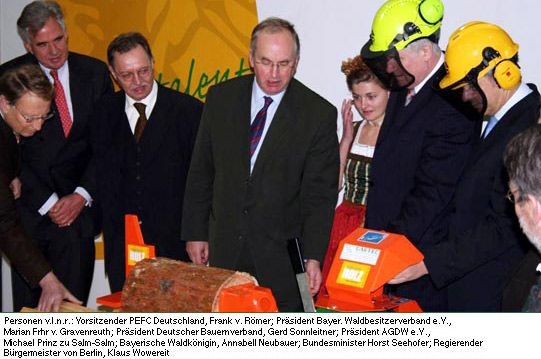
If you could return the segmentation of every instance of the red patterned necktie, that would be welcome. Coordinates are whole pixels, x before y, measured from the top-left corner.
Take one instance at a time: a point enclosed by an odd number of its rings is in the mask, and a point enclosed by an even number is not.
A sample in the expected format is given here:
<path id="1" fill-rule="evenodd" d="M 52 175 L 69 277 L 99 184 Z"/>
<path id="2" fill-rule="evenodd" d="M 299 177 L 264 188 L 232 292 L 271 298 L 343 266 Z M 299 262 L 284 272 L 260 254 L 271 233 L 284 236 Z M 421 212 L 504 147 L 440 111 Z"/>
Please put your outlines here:
<path id="1" fill-rule="evenodd" d="M 62 85 L 58 77 L 58 74 L 56 70 L 51 70 L 50 73 L 53 78 L 54 82 L 55 92 L 55 101 L 60 117 L 65 137 L 68 137 L 70 131 L 73 123 L 69 110 L 66 99 L 64 90 Z"/>
<path id="2" fill-rule="evenodd" d="M 250 155 L 252 156 L 257 148 L 259 142 L 261 138 L 264 128 L 266 120 L 268 106 L 273 102 L 272 97 L 264 96 L 265 101 L 264 105 L 261 110 L 257 113 L 255 118 L 250 128 Z"/>
<path id="3" fill-rule="evenodd" d="M 408 89 L 407 98 L 406 96 L 405 106 L 409 106 L 408 105 L 411 101 L 413 98 L 415 94 L 415 90 L 413 89 Z"/>

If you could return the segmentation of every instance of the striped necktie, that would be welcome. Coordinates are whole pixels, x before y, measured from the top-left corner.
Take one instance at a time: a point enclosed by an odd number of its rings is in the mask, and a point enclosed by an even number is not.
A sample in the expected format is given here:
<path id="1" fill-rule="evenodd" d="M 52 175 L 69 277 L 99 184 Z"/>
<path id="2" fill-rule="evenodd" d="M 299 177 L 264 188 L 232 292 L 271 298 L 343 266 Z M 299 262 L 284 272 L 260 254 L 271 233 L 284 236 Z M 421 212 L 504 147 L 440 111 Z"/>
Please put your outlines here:
<path id="1" fill-rule="evenodd" d="M 257 148 L 259 142 L 261 138 L 264 128 L 266 120 L 268 108 L 273 101 L 271 97 L 267 96 L 264 97 L 265 101 L 264 105 L 261 109 L 256 115 L 254 120 L 251 125 L 250 130 L 250 155 L 252 156 Z"/>
<path id="2" fill-rule="evenodd" d="M 59 79 L 58 74 L 56 70 L 51 70 L 50 73 L 53 78 L 54 82 L 55 92 L 55 101 L 60 117 L 61 122 L 65 136 L 68 137 L 70 131 L 73 123 L 69 110 L 66 99 L 64 90 L 62 84 Z"/>

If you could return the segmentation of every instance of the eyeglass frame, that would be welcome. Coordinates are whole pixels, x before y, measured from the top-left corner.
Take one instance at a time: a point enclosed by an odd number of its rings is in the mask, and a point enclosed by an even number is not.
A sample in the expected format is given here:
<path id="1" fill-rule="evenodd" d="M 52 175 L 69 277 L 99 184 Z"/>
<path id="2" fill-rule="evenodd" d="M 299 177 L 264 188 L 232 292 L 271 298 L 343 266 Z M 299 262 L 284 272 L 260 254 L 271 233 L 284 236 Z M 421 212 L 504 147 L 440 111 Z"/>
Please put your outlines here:
<path id="1" fill-rule="evenodd" d="M 277 71 L 280 72 L 284 69 L 291 69 L 295 66 L 297 59 L 293 60 L 283 60 L 277 63 L 275 63 L 267 59 L 263 59 L 261 60 L 254 60 L 255 64 L 258 64 L 271 71 L 276 67 Z"/>
<path id="2" fill-rule="evenodd" d="M 30 117 L 23 113 L 15 104 L 11 104 L 11 106 L 15 108 L 24 119 L 27 123 L 32 123 L 40 120 L 44 122 L 54 117 L 54 113 L 55 112 L 51 111 L 45 115 L 41 115 Z"/>
<path id="3" fill-rule="evenodd" d="M 508 191 L 506 195 L 507 200 L 513 204 L 516 204 L 522 202 L 525 198 L 520 194 L 520 190 L 518 188 L 514 191 L 513 192 L 510 188 Z M 515 200 L 515 193 L 518 193 L 518 200 Z"/>
<path id="4" fill-rule="evenodd" d="M 139 69 L 135 71 L 125 72 L 118 72 L 115 68 L 114 70 L 119 79 L 121 79 L 123 82 L 130 83 L 134 81 L 136 77 L 135 78 L 136 74 L 138 78 L 146 78 L 153 73 L 153 66 L 154 65 L 150 64 L 147 66 Z"/>

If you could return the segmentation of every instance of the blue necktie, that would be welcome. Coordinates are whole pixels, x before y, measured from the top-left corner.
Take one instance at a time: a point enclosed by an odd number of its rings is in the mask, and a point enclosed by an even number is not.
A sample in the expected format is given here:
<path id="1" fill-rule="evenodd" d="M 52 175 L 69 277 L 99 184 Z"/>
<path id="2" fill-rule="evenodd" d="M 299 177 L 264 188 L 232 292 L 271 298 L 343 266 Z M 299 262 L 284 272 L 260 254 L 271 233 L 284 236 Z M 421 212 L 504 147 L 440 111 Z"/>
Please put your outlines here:
<path id="1" fill-rule="evenodd" d="M 496 117 L 492 116 L 489 120 L 486 126 L 482 138 L 483 136 L 483 139 L 487 137 L 490 132 L 494 127 L 497 124 L 498 120 Z"/>
<path id="2" fill-rule="evenodd" d="M 261 109 L 257 114 L 250 128 L 250 155 L 252 156 L 257 148 L 259 142 L 261 138 L 264 128 L 267 114 L 267 110 L 270 105 L 273 101 L 271 97 L 266 96 L 264 97 L 265 101 L 264 105 Z"/>

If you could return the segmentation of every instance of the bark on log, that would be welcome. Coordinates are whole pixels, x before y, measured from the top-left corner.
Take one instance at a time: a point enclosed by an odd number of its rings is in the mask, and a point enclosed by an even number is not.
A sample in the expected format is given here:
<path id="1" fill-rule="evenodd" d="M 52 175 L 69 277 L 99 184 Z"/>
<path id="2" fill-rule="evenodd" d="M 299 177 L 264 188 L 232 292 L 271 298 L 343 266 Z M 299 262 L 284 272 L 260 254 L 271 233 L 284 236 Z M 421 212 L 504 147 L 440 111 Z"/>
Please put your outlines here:
<path id="1" fill-rule="evenodd" d="M 122 311 L 127 312 L 216 312 L 218 308 L 219 293 L 222 289 L 237 285 L 249 283 L 257 283 L 256 279 L 248 274 L 224 269 L 189 263 L 159 257 L 140 261 L 131 271 L 126 280 L 122 294 Z"/>

